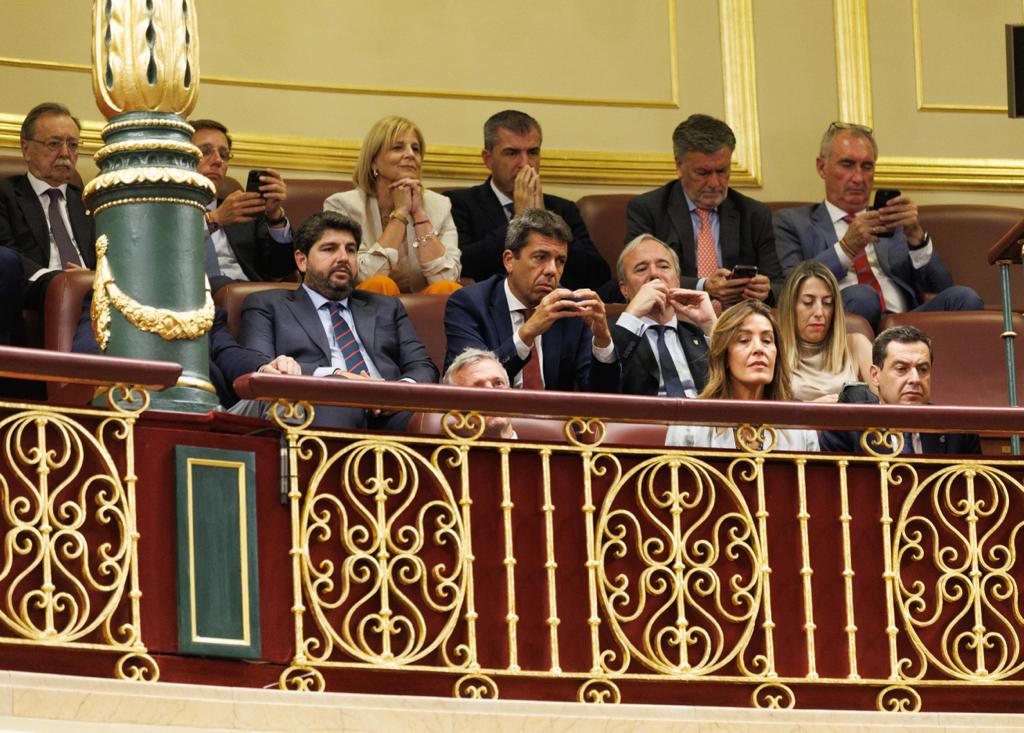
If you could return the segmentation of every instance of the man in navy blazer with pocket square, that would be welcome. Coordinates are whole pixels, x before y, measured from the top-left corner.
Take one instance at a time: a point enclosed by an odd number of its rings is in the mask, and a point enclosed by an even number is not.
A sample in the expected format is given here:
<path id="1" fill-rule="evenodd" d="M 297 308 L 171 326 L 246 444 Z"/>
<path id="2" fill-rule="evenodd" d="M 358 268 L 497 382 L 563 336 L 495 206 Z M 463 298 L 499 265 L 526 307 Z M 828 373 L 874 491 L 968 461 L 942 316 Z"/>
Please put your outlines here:
<path id="1" fill-rule="evenodd" d="M 304 282 L 296 290 L 269 290 L 250 295 L 244 304 L 240 340 L 244 347 L 258 351 L 270 361 L 277 355 L 288 355 L 297 361 L 304 375 L 411 382 L 437 382 L 438 373 L 399 299 L 352 289 L 358 275 L 357 247 L 362 235 L 358 223 L 336 212 L 320 212 L 309 217 L 295 237 L 295 260 Z M 317 407 L 315 424 L 334 427 L 404 429 L 411 412 L 383 414 L 376 410 L 335 407 Z"/>
<path id="2" fill-rule="evenodd" d="M 503 261 L 508 276 L 497 275 L 452 293 L 446 306 L 445 329 L 447 338 L 446 367 L 467 347 L 492 350 L 505 368 L 512 386 L 540 389 L 618 392 L 620 374 L 602 300 L 590 289 L 571 290 L 558 286 L 568 252 L 569 228 L 559 215 L 543 209 L 528 209 L 509 223 Z"/>

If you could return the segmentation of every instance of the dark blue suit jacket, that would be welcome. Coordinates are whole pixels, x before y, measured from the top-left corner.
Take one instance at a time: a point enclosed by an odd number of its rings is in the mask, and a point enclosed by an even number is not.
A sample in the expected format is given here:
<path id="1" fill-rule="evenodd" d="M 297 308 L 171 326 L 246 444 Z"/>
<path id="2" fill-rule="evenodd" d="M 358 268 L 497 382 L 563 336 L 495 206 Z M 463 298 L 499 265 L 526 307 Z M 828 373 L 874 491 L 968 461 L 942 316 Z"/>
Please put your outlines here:
<path id="1" fill-rule="evenodd" d="M 839 281 L 845 278 L 848 272 L 841 264 L 835 250 L 836 237 L 834 227 L 824 202 L 776 211 L 774 215 L 775 240 L 781 265 L 786 274 L 803 260 L 816 259 L 829 268 Z M 923 292 L 939 292 L 953 285 L 952 277 L 938 253 L 934 249 L 928 265 L 916 270 L 910 260 L 908 243 L 902 229 L 898 229 L 891 238 L 884 238 L 875 244 L 875 252 L 882 269 L 906 295 L 909 309 L 921 306 Z"/>
<path id="2" fill-rule="evenodd" d="M 920 433 L 923 454 L 981 454 L 980 439 L 974 434 L 960 434 Z M 819 431 L 819 449 L 828 452 L 862 453 L 861 438 L 862 433 L 857 431 Z M 841 393 L 839 402 L 858 404 L 879 404 L 878 397 L 865 388 L 854 390 L 845 390 Z M 906 433 L 905 440 L 910 440 L 910 436 Z"/>
<path id="3" fill-rule="evenodd" d="M 768 299 L 768 304 L 774 304 L 774 296 L 781 287 L 784 277 L 778 260 L 773 236 L 771 212 L 766 205 L 730 188 L 725 199 L 719 207 L 719 241 L 722 254 L 722 267 L 730 269 L 739 264 L 756 265 L 760 274 L 766 275 L 771 281 L 772 293 Z M 632 199 L 627 208 L 627 224 L 626 243 L 641 234 L 651 234 L 664 242 L 678 254 L 680 262 L 680 281 L 683 288 L 695 288 L 699 279 L 697 275 L 696 246 L 692 220 L 681 183 L 678 179 Z"/>
<path id="4" fill-rule="evenodd" d="M 492 350 L 507 371 L 511 383 L 526 362 L 516 353 L 508 304 L 504 289 L 505 277 L 496 275 L 482 282 L 462 288 L 449 297 L 445 313 L 445 330 L 447 339 L 446 368 L 463 349 L 471 347 Z M 618 392 L 620 371 L 617 360 L 607 365 L 593 357 L 591 331 L 580 318 L 565 318 L 558 321 L 542 336 L 543 356 L 543 373 L 546 389 L 603 392 Z"/>
<path id="5" fill-rule="evenodd" d="M 458 232 L 463 276 L 481 281 L 493 275 L 503 275 L 502 254 L 505 248 L 508 221 L 488 178 L 483 184 L 464 189 L 449 191 L 444 194 L 452 200 L 452 216 Z M 610 278 L 610 269 L 594 245 L 575 203 L 560 197 L 544 194 L 544 207 L 563 218 L 572 231 L 573 239 L 569 244 L 567 262 L 561 279 L 564 286 L 571 289 L 589 288 L 596 289 Z"/>

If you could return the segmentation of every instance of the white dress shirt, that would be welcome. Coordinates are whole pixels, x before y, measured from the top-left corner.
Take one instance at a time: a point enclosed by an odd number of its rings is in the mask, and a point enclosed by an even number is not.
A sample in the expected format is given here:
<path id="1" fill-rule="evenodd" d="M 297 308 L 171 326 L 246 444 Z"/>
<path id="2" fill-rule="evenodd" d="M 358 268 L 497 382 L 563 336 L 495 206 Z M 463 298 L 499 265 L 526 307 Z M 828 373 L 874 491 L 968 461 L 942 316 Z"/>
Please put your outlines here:
<path id="1" fill-rule="evenodd" d="M 208 224 L 204 233 L 205 237 L 212 240 L 217 257 L 220 274 L 234 280 L 244 281 L 248 280 L 240 265 L 227 237 L 224 227 L 219 227 L 211 234 Z M 274 241 L 283 245 L 289 245 L 293 240 L 290 222 L 286 219 L 284 227 L 276 228 L 267 226 L 270 236 Z M 212 212 L 218 207 L 217 199 L 213 199 L 206 207 L 208 211 Z"/>
<path id="2" fill-rule="evenodd" d="M 907 308 L 907 300 L 904 292 L 883 270 L 878 260 L 874 244 L 868 244 L 865 248 L 868 262 L 881 288 L 885 303 L 886 311 L 896 313 L 905 312 Z M 848 213 L 826 200 L 825 204 L 833 224 L 837 239 L 834 245 L 839 261 L 848 272 L 838 283 L 841 290 L 845 288 L 859 283 L 855 265 L 843 250 L 839 243 L 848 231 L 849 225 L 844 219 Z M 911 249 L 909 253 L 912 265 L 916 270 L 924 267 L 931 258 L 933 250 L 930 240 L 927 245 L 917 250 Z"/>
<path id="3" fill-rule="evenodd" d="M 513 294 L 506 278 L 503 284 L 508 304 L 513 333 L 513 341 L 518 357 L 523 360 L 528 358 L 531 350 L 519 336 L 519 330 L 525 322 L 525 315 L 523 311 L 527 309 Z M 592 345 L 592 352 L 599 362 L 611 364 L 614 360 L 614 344 L 611 340 L 606 347 L 602 348 Z M 536 348 L 536 356 L 541 366 L 540 370 L 542 383 L 544 383 L 543 356 L 543 334 L 534 341 Z M 522 369 L 516 375 L 511 386 L 515 388 L 522 388 Z"/>
<path id="4" fill-rule="evenodd" d="M 65 227 L 81 258 L 81 247 L 75 238 L 75 234 L 69 218 L 67 206 L 67 184 L 54 186 L 36 177 L 29 171 L 26 176 L 32 188 L 39 200 L 47 223 L 49 239 L 49 253 L 48 266 L 35 271 L 28 279 L 34 281 L 46 273 L 63 270 L 63 265 L 60 261 L 60 257 L 49 221 L 49 214 L 50 198 L 47 193 L 52 187 L 60 190 L 62 194 L 58 204 Z"/>
<path id="5" fill-rule="evenodd" d="M 624 311 L 615 323 L 620 326 L 638 336 L 646 338 L 654 355 L 659 367 L 659 396 L 665 396 L 666 392 L 657 344 L 658 334 L 654 327 L 661 324 L 646 316 L 640 318 Z M 686 356 L 682 349 L 679 338 L 669 338 L 667 332 L 665 342 L 681 382 L 684 386 L 684 393 L 686 397 L 696 397 L 698 393 Z M 671 320 L 664 325 L 668 328 L 672 329 L 682 338 L 690 337 L 689 332 L 680 332 L 677 316 L 673 316 Z"/>

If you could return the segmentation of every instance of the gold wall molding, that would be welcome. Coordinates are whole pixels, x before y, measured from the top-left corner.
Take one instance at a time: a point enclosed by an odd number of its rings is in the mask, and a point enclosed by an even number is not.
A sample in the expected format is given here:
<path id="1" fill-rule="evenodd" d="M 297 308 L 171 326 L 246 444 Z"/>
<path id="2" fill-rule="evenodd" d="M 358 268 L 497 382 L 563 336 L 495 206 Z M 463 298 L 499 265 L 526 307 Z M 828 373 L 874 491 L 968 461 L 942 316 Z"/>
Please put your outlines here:
<path id="1" fill-rule="evenodd" d="M 867 0 L 834 0 L 834 10 L 837 88 L 839 104 L 839 120 L 872 126 L 872 110 L 868 29 Z"/>
<path id="2" fill-rule="evenodd" d="M 719 0 L 723 74 L 724 118 L 734 130 L 738 140 L 732 163 L 731 184 L 739 187 L 762 186 L 760 139 L 757 104 L 753 29 L 752 0 Z M 677 0 L 666 0 L 672 94 L 663 100 L 588 99 L 537 95 L 515 95 L 437 90 L 309 84 L 202 75 L 201 83 L 226 86 L 322 93 L 402 96 L 427 98 L 542 103 L 589 106 L 679 109 L 679 52 L 677 38 Z M 664 153 L 562 150 L 544 149 L 542 165 L 544 180 L 556 183 L 616 186 L 657 186 L 677 175 L 667 139 Z M 272 167 L 281 169 L 346 174 L 354 169 L 361 141 L 303 136 L 267 135 L 233 133 L 234 164 L 241 167 Z M 430 146 L 423 168 L 425 178 L 478 181 L 487 175 L 478 146 Z M 91 65 L 0 56 L 0 67 L 92 74 Z M 18 148 L 22 115 L 0 114 L 0 148 Z M 83 121 L 83 153 L 95 153 L 101 146 L 102 122 Z"/>
<path id="3" fill-rule="evenodd" d="M 1007 105 L 989 105 L 946 103 L 927 103 L 924 98 L 923 44 L 921 35 L 920 14 L 920 0 L 912 0 L 912 25 L 915 71 L 915 80 L 917 107 L 918 111 L 951 112 L 980 113 L 991 113 L 1006 114 L 1008 110 Z"/>
<path id="4" fill-rule="evenodd" d="M 922 189 L 951 189 L 965 191 L 1024 191 L 1024 160 L 1004 159 L 879 156 L 876 166 L 876 181 L 880 184 Z M 834 0 L 836 27 L 838 105 L 841 119 L 871 125 L 871 79 L 868 61 L 870 49 L 867 28 L 867 0 Z M 867 117 L 855 117 L 866 112 Z"/>

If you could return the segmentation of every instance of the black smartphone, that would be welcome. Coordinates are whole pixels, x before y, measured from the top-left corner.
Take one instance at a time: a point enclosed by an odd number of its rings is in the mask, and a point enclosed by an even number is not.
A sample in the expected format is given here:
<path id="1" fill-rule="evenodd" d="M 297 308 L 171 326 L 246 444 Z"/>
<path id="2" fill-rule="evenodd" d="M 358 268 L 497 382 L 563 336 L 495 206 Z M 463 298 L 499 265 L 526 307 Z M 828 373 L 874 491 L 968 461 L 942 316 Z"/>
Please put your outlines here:
<path id="1" fill-rule="evenodd" d="M 758 268 L 754 265 L 743 265 L 741 264 L 734 267 L 729 276 L 728 279 L 742 279 L 755 277 L 758 273 Z"/>
<path id="2" fill-rule="evenodd" d="M 264 183 L 260 180 L 260 176 L 267 175 L 265 170 L 254 169 L 249 171 L 245 188 L 246 192 L 251 192 L 260 193 L 260 187 Z"/>
<path id="3" fill-rule="evenodd" d="M 890 199 L 900 196 L 901 192 L 895 189 L 876 189 L 874 201 L 872 208 L 874 210 L 879 210 L 885 206 Z M 876 232 L 876 236 L 883 238 L 888 238 L 893 236 L 893 231 Z"/>

